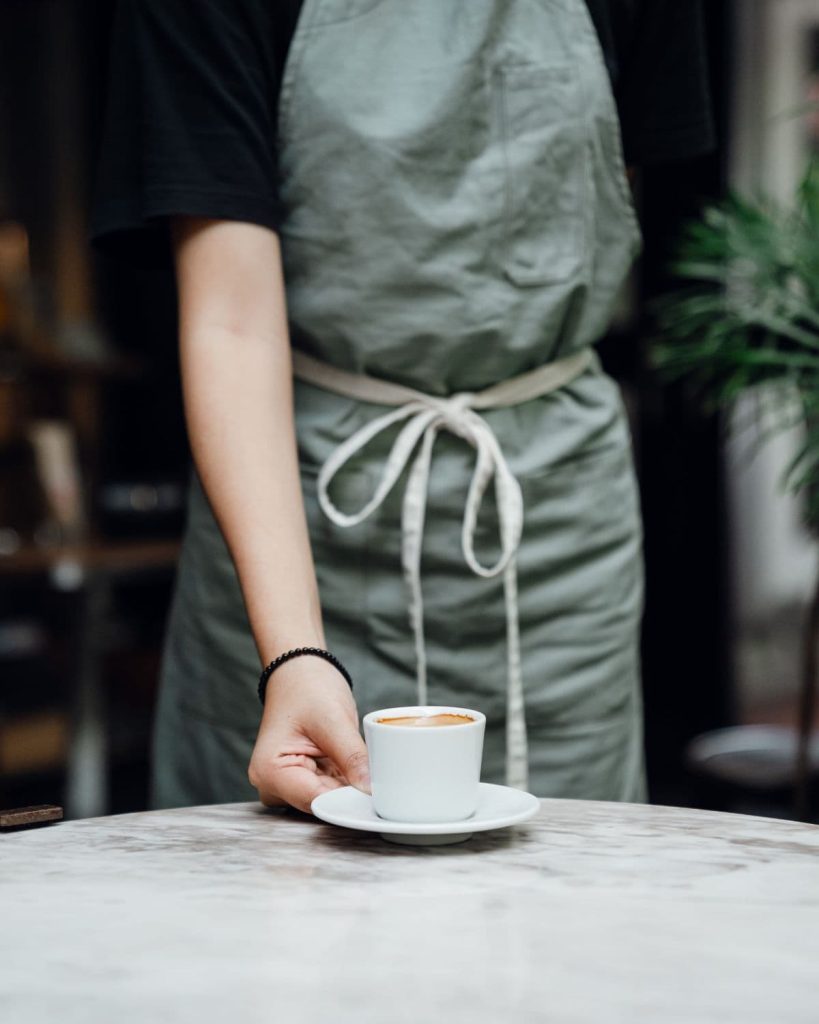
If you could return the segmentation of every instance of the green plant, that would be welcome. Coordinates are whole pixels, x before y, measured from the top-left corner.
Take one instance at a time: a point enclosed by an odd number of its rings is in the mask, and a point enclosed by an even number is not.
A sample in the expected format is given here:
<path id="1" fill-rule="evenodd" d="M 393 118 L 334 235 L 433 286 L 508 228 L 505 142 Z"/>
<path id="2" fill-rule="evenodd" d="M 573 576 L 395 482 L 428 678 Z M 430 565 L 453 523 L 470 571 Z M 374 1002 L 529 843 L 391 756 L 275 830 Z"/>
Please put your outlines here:
<path id="1" fill-rule="evenodd" d="M 741 394 L 755 388 L 760 392 L 760 409 L 767 409 L 768 432 L 804 423 L 804 437 L 794 460 L 787 468 L 783 482 L 793 491 L 804 494 L 807 524 L 819 534 L 819 164 L 811 162 L 798 190 L 796 203 L 787 209 L 766 198 L 750 199 L 733 193 L 724 203 L 708 207 L 684 232 L 672 270 L 686 286 L 663 298 L 656 306 L 662 339 L 654 348 L 654 361 L 667 378 L 687 378 L 710 407 L 730 407 Z"/>
<path id="2" fill-rule="evenodd" d="M 763 439 L 778 430 L 801 425 L 799 449 L 783 475 L 783 485 L 804 498 L 805 523 L 819 536 L 819 163 L 810 161 L 792 204 L 787 208 L 764 197 L 750 198 L 734 193 L 724 202 L 706 208 L 700 219 L 686 226 L 672 269 L 682 286 L 656 304 L 661 338 L 654 347 L 652 358 L 665 377 L 686 380 L 710 408 L 731 408 L 738 397 L 753 389 L 760 397 L 759 408 L 768 412 Z M 809 768 L 808 749 L 817 688 L 817 640 L 819 636 L 819 581 L 818 577 L 804 627 L 797 775 L 797 809 L 802 818 L 807 814 Z"/>

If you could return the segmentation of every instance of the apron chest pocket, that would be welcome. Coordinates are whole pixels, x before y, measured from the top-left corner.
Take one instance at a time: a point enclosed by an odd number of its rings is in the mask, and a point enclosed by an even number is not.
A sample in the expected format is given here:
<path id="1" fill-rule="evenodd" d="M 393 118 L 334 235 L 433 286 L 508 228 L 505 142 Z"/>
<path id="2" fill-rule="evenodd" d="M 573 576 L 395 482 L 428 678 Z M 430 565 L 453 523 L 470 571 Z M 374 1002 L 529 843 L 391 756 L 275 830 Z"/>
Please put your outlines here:
<path id="1" fill-rule="evenodd" d="M 582 89 L 576 69 L 568 65 L 544 66 L 525 64 L 503 64 L 497 68 L 505 186 L 502 256 L 504 272 L 517 285 L 555 284 L 573 279 L 582 271 L 586 252 L 586 211 L 590 208 L 591 188 L 587 129 L 583 110 Z"/>

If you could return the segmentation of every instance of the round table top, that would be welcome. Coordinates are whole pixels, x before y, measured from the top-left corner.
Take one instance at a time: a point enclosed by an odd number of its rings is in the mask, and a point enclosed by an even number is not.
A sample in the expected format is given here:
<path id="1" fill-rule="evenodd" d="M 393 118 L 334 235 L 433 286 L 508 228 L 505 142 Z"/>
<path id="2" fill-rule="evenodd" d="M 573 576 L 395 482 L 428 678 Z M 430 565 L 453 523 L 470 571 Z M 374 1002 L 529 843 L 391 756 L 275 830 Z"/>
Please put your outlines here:
<path id="1" fill-rule="evenodd" d="M 538 816 L 524 825 L 479 835 L 462 845 L 424 849 L 387 844 L 377 835 L 348 831 L 287 811 L 268 811 L 256 804 L 232 804 L 82 820 L 0 837 L 0 1018 L 20 1024 L 143 1022 L 214 1024 L 340 1022 L 504 1021 L 813 1024 L 819 1019 L 819 828 L 791 822 L 665 807 L 545 799 Z"/>

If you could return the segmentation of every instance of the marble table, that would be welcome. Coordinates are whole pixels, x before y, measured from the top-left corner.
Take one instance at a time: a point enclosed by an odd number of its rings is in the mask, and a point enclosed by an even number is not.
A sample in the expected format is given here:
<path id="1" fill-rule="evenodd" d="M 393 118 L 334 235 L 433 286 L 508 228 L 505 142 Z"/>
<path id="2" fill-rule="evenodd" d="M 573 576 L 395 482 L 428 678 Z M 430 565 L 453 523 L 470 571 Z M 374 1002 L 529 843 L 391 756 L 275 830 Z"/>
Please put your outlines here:
<path id="1" fill-rule="evenodd" d="M 11 1024 L 270 1024 L 521 1021 L 677 1024 L 815 1024 L 819 1019 L 819 828 L 789 822 L 664 807 L 545 800 L 539 815 L 525 825 L 477 836 L 464 845 L 424 849 L 389 845 L 376 835 L 349 832 L 291 812 L 238 804 L 88 819 L 0 838 L 0 1019 Z"/>

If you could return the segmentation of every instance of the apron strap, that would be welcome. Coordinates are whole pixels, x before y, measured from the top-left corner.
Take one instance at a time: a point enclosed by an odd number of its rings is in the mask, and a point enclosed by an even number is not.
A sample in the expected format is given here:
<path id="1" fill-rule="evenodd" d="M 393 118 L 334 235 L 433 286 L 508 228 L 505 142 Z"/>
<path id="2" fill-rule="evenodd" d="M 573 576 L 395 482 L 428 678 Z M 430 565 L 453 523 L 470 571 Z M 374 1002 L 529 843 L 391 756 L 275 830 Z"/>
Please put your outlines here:
<path id="1" fill-rule="evenodd" d="M 528 757 L 520 650 L 516 556 L 523 528 L 523 501 L 520 485 L 510 469 L 493 429 L 476 410 L 513 405 L 539 397 L 567 384 L 598 359 L 591 347 L 478 392 L 460 392 L 443 398 L 363 374 L 353 374 L 297 351 L 292 352 L 294 376 L 324 389 L 362 402 L 399 407 L 370 421 L 339 445 L 322 465 L 318 478 L 318 499 L 324 514 L 340 528 L 357 525 L 379 508 L 412 459 L 402 504 L 402 567 L 409 593 L 409 615 L 415 646 L 418 705 L 427 704 L 427 676 L 420 564 L 432 450 L 439 431 L 445 429 L 461 437 L 476 450 L 476 461 L 467 496 L 462 527 L 462 550 L 466 563 L 475 574 L 489 579 L 503 573 L 507 634 L 506 784 L 526 790 L 528 782 Z M 393 444 L 372 497 L 355 513 L 343 513 L 332 501 L 328 491 L 334 475 L 375 437 L 402 419 L 406 421 Z M 479 563 L 474 550 L 475 529 L 482 499 L 490 480 L 494 480 L 502 552 L 494 566 Z"/>

